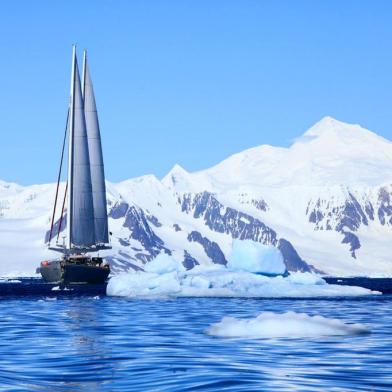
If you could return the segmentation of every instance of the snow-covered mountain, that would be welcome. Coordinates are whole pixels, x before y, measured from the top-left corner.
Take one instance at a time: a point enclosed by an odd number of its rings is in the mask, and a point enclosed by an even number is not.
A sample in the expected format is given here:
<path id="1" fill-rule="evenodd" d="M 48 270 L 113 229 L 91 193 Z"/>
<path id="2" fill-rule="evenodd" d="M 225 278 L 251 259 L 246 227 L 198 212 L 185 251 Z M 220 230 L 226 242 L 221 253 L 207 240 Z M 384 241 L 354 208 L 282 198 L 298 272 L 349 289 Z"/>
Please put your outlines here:
<path id="1" fill-rule="evenodd" d="M 177 164 L 161 181 L 150 175 L 114 184 L 108 182 L 109 225 L 112 232 L 112 251 L 106 251 L 114 271 L 142 268 L 159 253 L 165 252 L 189 268 L 199 264 L 227 264 L 233 239 L 248 239 L 279 247 L 289 271 L 321 271 L 327 274 L 360 275 L 392 275 L 392 262 L 390 247 L 392 240 L 392 143 L 357 125 L 347 124 L 326 116 L 287 148 L 263 145 L 236 154 L 209 169 L 191 174 Z M 48 229 L 54 195 L 54 184 L 48 184 L 25 187 L 0 181 L 0 274 L 21 273 L 32 273 L 41 259 L 54 256 L 44 246 L 44 238 Z"/>

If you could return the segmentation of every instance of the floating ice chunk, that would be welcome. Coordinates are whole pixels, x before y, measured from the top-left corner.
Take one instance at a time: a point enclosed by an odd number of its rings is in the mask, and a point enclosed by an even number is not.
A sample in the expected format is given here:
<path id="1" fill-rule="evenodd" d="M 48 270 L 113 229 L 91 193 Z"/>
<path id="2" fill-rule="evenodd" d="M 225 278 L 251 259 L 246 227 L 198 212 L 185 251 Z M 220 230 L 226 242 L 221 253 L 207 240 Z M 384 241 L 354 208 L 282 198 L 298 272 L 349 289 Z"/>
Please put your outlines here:
<path id="1" fill-rule="evenodd" d="M 323 285 L 327 284 L 326 281 L 319 276 L 308 272 L 300 273 L 302 272 L 295 272 L 290 274 L 288 277 L 288 281 L 295 284 L 310 285 Z"/>
<path id="2" fill-rule="evenodd" d="M 198 289 L 207 289 L 211 288 L 211 283 L 209 279 L 207 277 L 194 275 L 194 276 L 191 275 L 186 277 L 185 278 L 183 282 L 185 286 L 187 286 Z"/>
<path id="3" fill-rule="evenodd" d="M 146 264 L 145 268 L 144 268 L 146 272 L 161 274 L 167 273 L 175 271 L 180 271 L 185 269 L 182 264 L 176 261 L 170 256 L 165 253 L 161 253 L 156 256 L 156 258 Z"/>
<path id="4" fill-rule="evenodd" d="M 60 286 L 55 286 L 50 290 L 53 291 L 72 291 L 74 290 L 66 287 L 61 288 Z"/>
<path id="5" fill-rule="evenodd" d="M 286 277 L 279 276 L 271 277 L 241 271 L 237 272 L 230 271 L 223 266 L 197 266 L 191 270 L 182 272 L 176 271 L 160 274 L 140 271 L 129 273 L 124 273 L 111 277 L 107 287 L 107 294 L 115 296 L 140 297 L 163 295 L 175 296 L 220 297 L 240 297 L 269 298 L 296 297 L 307 298 L 312 297 L 361 296 L 379 293 L 360 287 L 333 285 L 328 284 L 320 278 L 311 274 L 303 274 L 299 273 Z"/>
<path id="6" fill-rule="evenodd" d="M 21 283 L 21 280 L 15 279 L 4 278 L 0 278 L 0 283 Z"/>
<path id="7" fill-rule="evenodd" d="M 177 295 L 181 290 L 180 285 L 176 271 L 160 275 L 153 273 L 138 271 L 134 273 L 127 274 L 125 273 L 111 278 L 107 287 L 107 295 L 131 297 L 139 297 L 167 295 Z"/>
<path id="8" fill-rule="evenodd" d="M 322 316 L 310 316 L 306 314 L 293 312 L 292 311 L 281 314 L 270 312 L 263 312 L 255 318 L 247 319 L 240 319 L 232 317 L 225 317 L 219 322 L 208 327 L 205 332 L 210 335 L 221 337 L 234 338 L 307 338 L 325 336 L 357 335 L 366 334 L 370 332 L 364 324 L 347 324 L 337 319 L 326 318 Z"/>
<path id="9" fill-rule="evenodd" d="M 281 252 L 275 247 L 248 240 L 233 240 L 232 252 L 228 260 L 227 269 L 234 271 L 246 271 L 256 273 L 260 273 L 268 275 L 278 275 L 286 273 L 286 269 Z"/>

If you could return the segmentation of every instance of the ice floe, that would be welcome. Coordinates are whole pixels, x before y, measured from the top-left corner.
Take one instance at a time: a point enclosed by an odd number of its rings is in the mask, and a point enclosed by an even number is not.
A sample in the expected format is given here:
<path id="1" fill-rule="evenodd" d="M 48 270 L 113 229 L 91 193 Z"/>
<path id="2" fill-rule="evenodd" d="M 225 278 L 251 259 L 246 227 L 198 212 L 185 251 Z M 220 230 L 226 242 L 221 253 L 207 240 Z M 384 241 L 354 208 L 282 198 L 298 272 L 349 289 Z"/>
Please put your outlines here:
<path id="1" fill-rule="evenodd" d="M 224 317 L 220 322 L 213 324 L 206 329 L 205 333 L 213 336 L 231 338 L 309 338 L 327 336 L 358 335 L 366 334 L 370 332 L 368 328 L 362 324 L 347 324 L 342 321 L 337 319 L 327 318 L 319 315 L 311 316 L 306 314 L 289 311 L 284 313 L 263 312 L 254 318 L 246 319 L 240 319 L 232 317 Z"/>
<path id="2" fill-rule="evenodd" d="M 261 297 L 277 298 L 288 297 L 316 297 L 357 296 L 377 294 L 367 289 L 358 287 L 334 285 L 327 284 L 323 279 L 310 273 L 296 273 L 285 277 L 281 276 L 269 277 L 244 271 L 231 271 L 224 266 L 219 265 L 203 266 L 199 265 L 188 271 L 174 270 L 162 273 L 138 271 L 123 273 L 113 276 L 110 280 L 107 287 L 107 294 L 113 296 L 136 297 L 171 296 L 180 297 Z"/>

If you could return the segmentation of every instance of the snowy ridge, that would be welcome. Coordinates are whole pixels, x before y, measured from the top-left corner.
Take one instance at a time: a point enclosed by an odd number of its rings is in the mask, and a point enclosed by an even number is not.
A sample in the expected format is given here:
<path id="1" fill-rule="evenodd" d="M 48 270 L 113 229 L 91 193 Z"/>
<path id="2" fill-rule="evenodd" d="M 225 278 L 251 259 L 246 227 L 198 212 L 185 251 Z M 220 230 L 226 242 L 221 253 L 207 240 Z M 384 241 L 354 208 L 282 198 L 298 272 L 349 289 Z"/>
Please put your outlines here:
<path id="1" fill-rule="evenodd" d="M 390 255 L 390 245 L 392 238 L 392 143 L 357 125 L 348 124 L 326 117 L 309 129 L 288 148 L 275 147 L 263 145 L 233 155 L 210 169 L 190 173 L 177 164 L 161 181 L 151 174 L 118 183 L 107 183 L 109 220 L 113 249 L 106 252 L 111 262 L 113 271 L 140 270 L 159 254 L 166 254 L 188 269 L 198 265 L 225 264 L 230 257 L 233 239 L 250 240 L 279 248 L 288 271 L 322 271 L 327 274 L 392 276 L 392 261 Z M 25 187 L 0 181 L 0 246 L 2 250 L 1 274 L 32 274 L 40 260 L 56 256 L 45 249 L 44 241 L 49 225 L 55 189 L 55 184 L 34 185 Z"/>

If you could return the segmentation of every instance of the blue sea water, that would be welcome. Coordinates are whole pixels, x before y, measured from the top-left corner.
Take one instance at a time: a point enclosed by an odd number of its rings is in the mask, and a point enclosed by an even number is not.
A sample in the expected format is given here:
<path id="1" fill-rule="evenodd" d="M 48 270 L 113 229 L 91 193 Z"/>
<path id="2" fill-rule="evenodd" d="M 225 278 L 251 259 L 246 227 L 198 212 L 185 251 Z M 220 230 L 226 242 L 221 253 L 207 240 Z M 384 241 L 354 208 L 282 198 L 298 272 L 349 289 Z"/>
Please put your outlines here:
<path id="1" fill-rule="evenodd" d="M 215 391 L 350 391 L 392 391 L 392 295 L 352 299 L 246 299 L 202 298 L 158 299 L 150 300 L 83 296 L 70 298 L 45 297 L 0 299 L 0 391 L 194 391 L 198 390 Z M 340 319 L 348 323 L 364 323 L 372 331 L 369 335 L 297 339 L 226 339 L 209 336 L 202 331 L 225 316 L 252 317 L 266 310 L 277 312 L 294 311 Z"/>

